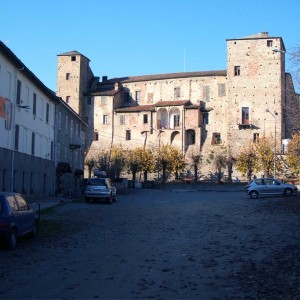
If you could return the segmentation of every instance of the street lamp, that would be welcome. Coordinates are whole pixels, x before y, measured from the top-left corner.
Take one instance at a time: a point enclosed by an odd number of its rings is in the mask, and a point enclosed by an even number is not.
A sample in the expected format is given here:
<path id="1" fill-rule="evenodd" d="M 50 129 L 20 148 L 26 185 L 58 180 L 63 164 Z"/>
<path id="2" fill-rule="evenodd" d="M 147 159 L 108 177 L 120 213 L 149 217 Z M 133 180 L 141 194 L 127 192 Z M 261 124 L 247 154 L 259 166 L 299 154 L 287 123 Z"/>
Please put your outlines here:
<path id="1" fill-rule="evenodd" d="M 286 53 L 286 51 L 275 48 L 276 49 L 271 50 L 275 53 Z"/>
<path id="2" fill-rule="evenodd" d="M 276 179 L 276 117 L 278 114 L 275 110 L 273 114 L 269 109 L 266 109 L 266 112 L 269 112 L 272 116 L 274 119 L 274 126 L 275 124 L 274 129 L 274 179 Z"/>

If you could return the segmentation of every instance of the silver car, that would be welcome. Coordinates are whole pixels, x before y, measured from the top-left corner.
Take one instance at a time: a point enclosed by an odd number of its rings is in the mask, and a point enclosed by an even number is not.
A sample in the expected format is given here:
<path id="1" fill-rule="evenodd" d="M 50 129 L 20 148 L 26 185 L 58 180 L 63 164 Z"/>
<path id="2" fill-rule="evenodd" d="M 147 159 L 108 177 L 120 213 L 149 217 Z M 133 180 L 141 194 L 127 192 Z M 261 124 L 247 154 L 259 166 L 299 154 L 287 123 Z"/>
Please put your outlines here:
<path id="1" fill-rule="evenodd" d="M 116 195 L 117 193 L 116 188 L 113 184 L 110 178 L 89 178 L 86 184 L 85 193 L 85 200 L 87 203 L 94 200 L 99 200 L 103 199 L 107 201 L 110 205 L 113 201 L 116 201 Z"/>
<path id="2" fill-rule="evenodd" d="M 296 194 L 298 189 L 297 186 L 293 185 L 294 184 L 285 183 L 279 180 L 272 178 L 257 178 L 259 179 L 254 179 L 246 185 L 246 193 L 251 197 L 249 198 L 255 199 L 260 196 L 277 195 L 292 196 L 290 195 Z"/>

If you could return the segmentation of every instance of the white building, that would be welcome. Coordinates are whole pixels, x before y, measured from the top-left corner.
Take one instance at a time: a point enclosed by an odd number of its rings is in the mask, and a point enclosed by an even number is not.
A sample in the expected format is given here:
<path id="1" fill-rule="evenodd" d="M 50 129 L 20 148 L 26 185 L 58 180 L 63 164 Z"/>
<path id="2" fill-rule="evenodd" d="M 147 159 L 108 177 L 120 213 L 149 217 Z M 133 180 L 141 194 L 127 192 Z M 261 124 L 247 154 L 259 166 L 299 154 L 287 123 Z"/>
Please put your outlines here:
<path id="1" fill-rule="evenodd" d="M 55 184 L 54 141 L 55 110 L 56 98 L 55 94 L 44 85 L 15 55 L 4 43 L 0 42 L 0 191 L 14 191 L 26 194 L 33 194 L 37 196 L 48 196 L 54 194 Z"/>

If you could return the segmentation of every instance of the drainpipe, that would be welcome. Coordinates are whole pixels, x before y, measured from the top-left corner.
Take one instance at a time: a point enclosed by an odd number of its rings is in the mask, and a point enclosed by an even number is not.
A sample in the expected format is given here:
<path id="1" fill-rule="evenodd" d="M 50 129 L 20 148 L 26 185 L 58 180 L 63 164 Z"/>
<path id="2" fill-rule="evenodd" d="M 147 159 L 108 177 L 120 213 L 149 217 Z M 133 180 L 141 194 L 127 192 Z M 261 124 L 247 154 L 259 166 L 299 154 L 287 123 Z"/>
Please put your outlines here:
<path id="1" fill-rule="evenodd" d="M 182 152 L 184 156 L 185 154 L 185 134 L 184 129 L 185 131 L 185 109 L 183 106 L 182 116 L 183 114 L 182 119 Z"/>

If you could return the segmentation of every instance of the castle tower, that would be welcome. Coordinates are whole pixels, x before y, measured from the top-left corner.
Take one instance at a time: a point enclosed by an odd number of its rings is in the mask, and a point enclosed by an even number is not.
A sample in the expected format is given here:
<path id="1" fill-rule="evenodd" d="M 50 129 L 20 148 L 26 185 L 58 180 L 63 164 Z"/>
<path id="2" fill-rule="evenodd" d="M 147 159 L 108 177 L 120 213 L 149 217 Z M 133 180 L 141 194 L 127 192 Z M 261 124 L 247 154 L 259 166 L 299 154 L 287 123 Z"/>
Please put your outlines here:
<path id="1" fill-rule="evenodd" d="M 88 58 L 76 51 L 72 51 L 58 55 L 57 80 L 57 96 L 61 97 L 70 107 L 84 119 L 84 103 L 83 94 L 88 90 L 89 81 L 93 78 L 93 74 L 89 66 L 90 61 Z"/>
<path id="2" fill-rule="evenodd" d="M 250 140 L 254 140 L 264 135 L 274 137 L 274 121 L 276 121 L 277 127 L 276 136 L 279 142 L 285 129 L 282 128 L 282 108 L 284 104 L 284 88 L 285 67 L 284 60 L 280 54 L 273 51 L 275 49 L 284 50 L 283 40 L 279 37 L 269 37 L 268 33 L 264 32 L 259 34 L 237 39 L 227 39 L 227 91 L 228 99 L 227 113 L 228 145 L 238 149 L 247 144 Z M 272 116 L 272 113 L 277 112 L 276 119 Z"/>

